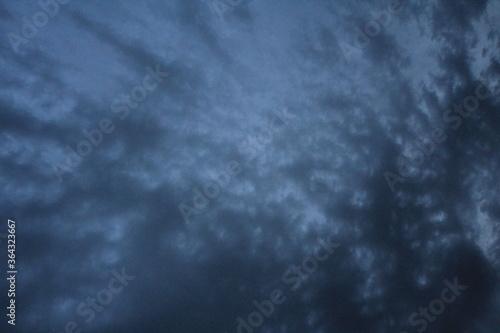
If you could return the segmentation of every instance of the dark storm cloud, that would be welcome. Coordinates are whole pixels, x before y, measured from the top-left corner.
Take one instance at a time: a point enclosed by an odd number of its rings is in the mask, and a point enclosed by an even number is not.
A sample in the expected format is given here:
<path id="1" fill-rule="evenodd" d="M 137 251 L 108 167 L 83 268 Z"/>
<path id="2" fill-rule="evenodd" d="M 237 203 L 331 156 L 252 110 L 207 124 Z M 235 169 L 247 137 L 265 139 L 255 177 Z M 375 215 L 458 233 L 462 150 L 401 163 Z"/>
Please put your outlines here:
<path id="1" fill-rule="evenodd" d="M 2 190 L 1 210 L 18 224 L 17 332 L 63 332 L 70 321 L 86 332 L 238 332 L 239 318 L 251 325 L 249 315 L 278 288 L 286 297 L 253 332 L 413 332 L 424 327 L 426 332 L 494 332 L 496 314 L 500 308 L 498 284 L 499 260 L 499 114 L 498 3 L 494 1 L 402 1 L 400 12 L 348 60 L 342 43 L 353 44 L 356 32 L 390 6 L 390 1 L 363 2 L 343 1 L 222 1 L 234 9 L 225 11 L 221 20 L 213 1 L 67 2 L 17 54 L 6 37 L 9 32 L 22 33 L 21 16 L 31 17 L 40 9 L 36 2 L 0 4 L 2 34 L 0 65 L 0 182 Z M 416 140 L 427 140 L 435 127 L 442 127 L 448 137 L 392 192 L 383 174 L 387 171 L 398 173 L 402 156 L 409 158 L 417 151 Z M 178 204 L 193 204 L 193 188 L 202 189 L 232 161 L 237 161 L 242 170 L 186 225 Z M 67 145 L 75 150 L 86 137 L 81 131 L 97 129 L 102 119 L 110 119 L 117 129 L 102 136 L 102 142 L 59 182 L 52 164 L 67 162 Z M 123 120 L 112 109 L 112 104 L 143 83 L 147 68 L 157 68 L 170 74 Z M 292 265 L 302 268 L 305 259 L 314 255 L 320 240 L 330 237 L 341 245 L 294 289 L 286 274 Z M 474 93 L 481 84 L 491 92 L 455 131 L 442 114 Z M 440 297 L 446 282 L 455 280 L 468 287 L 432 321 L 419 312 Z M 87 297 L 101 299 L 121 268 L 134 278 L 100 311 L 88 302 Z M 286 109 L 293 116 L 266 141 L 258 138 L 277 111 Z M 248 147 L 259 147 L 251 160 Z M 296 282 L 299 273 L 287 273 Z M 12 330 L 3 320 L 1 329 Z"/>

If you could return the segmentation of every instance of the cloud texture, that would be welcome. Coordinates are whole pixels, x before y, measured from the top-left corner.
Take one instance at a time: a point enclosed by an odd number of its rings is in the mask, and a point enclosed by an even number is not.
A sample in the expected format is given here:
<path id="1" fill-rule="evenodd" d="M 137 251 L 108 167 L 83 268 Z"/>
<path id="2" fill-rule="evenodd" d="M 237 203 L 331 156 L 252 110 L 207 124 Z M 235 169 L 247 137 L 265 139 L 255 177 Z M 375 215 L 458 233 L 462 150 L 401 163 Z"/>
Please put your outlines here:
<path id="1" fill-rule="evenodd" d="M 69 321 L 69 332 L 239 332 L 306 332 L 417 332 L 425 327 L 418 309 L 441 297 L 445 279 L 468 287 L 433 320 L 425 319 L 426 332 L 498 333 L 500 250 L 499 54 L 500 1 L 436 0 L 432 1 L 256 0 L 230 1 L 62 1 L 31 38 L 26 38 L 26 19 L 32 24 L 42 6 L 32 1 L 0 1 L 0 177 L 2 223 L 0 230 L 5 233 L 7 217 L 16 221 L 18 267 L 16 332 L 65 332 Z M 257 307 L 278 288 L 286 299 L 255 327 L 241 325 Z M 86 301 L 121 285 L 123 289 L 99 312 Z M 131 281 L 113 282 L 124 268 Z M 2 330 L 13 331 L 2 312 Z M 330 254 L 326 242 L 340 244 Z M 2 304 L 6 304 L 5 280 L 2 284 Z M 227 171 L 232 162 L 234 175 Z M 329 257 L 321 262 L 316 255 Z"/>

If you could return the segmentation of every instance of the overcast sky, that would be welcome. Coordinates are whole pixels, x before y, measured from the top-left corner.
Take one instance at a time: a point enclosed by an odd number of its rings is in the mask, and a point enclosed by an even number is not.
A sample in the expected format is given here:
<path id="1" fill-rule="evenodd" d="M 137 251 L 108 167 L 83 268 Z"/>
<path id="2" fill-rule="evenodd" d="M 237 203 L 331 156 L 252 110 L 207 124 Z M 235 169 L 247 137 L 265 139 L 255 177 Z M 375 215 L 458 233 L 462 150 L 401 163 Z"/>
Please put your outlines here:
<path id="1" fill-rule="evenodd" d="M 94 1 L 4 1 L 0 1 L 0 232 L 6 234 L 8 218 L 16 221 L 17 256 L 16 326 L 7 324 L 6 310 L 1 310 L 1 330 L 8 332 L 209 332 L 356 333 L 447 332 L 496 333 L 500 326 L 500 166 L 500 86 L 500 0 L 372 1 L 334 0 L 194 0 Z M 7 284 L 4 278 L 1 285 L 1 309 L 7 307 Z M 6 242 L 1 238 L 1 266 L 7 271 Z M 431 308 L 430 314 L 422 314 L 420 308 Z"/>

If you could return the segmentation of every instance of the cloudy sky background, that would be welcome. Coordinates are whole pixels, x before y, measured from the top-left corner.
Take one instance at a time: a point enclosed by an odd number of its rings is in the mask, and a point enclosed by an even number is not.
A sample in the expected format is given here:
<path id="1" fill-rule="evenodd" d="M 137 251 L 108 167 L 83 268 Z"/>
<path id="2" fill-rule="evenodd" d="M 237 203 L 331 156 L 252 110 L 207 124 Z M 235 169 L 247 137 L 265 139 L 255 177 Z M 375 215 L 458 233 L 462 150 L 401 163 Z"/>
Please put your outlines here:
<path id="1" fill-rule="evenodd" d="M 426 332 L 498 332 L 500 303 L 499 277 L 500 223 L 499 87 L 494 84 L 500 73 L 500 1 L 402 1 L 402 11 L 364 48 L 347 58 L 340 45 L 354 45 L 356 30 L 372 20 L 371 11 L 387 10 L 389 1 L 247 0 L 219 17 L 210 0 L 128 1 L 70 1 L 34 36 L 15 53 L 7 36 L 11 32 L 21 35 L 22 17 L 31 18 L 40 8 L 35 0 L 17 2 L 0 0 L 0 190 L 1 232 L 6 232 L 7 217 L 17 221 L 18 290 L 16 332 L 63 332 L 67 321 L 75 321 L 84 332 L 236 332 L 237 318 L 254 311 L 253 300 L 264 301 L 275 288 L 287 289 L 280 278 L 287 268 L 313 254 L 320 238 L 331 236 L 341 245 L 296 292 L 286 292 L 287 300 L 256 332 L 415 332 L 407 317 L 440 295 L 444 280 L 456 278 L 469 289 L 428 327 Z M 428 138 L 437 126 L 449 136 L 393 193 L 384 178 L 384 171 L 398 171 L 398 156 L 413 149 L 417 138 Z M 113 269 L 123 268 L 136 278 L 89 324 L 75 312 L 78 304 L 107 286 Z M 188 224 L 179 210 L 179 203 L 193 205 L 193 188 L 201 189 L 232 160 L 240 163 L 242 171 Z M 66 162 L 66 145 L 75 148 L 83 138 L 82 130 L 97 128 L 102 118 L 110 118 L 116 127 L 79 165 L 63 175 L 60 183 L 53 164 Z M 110 109 L 112 102 L 141 83 L 148 70 L 157 66 L 170 74 L 124 121 Z M 455 131 L 441 117 L 450 106 L 473 94 L 482 77 L 489 78 L 492 95 Z M 261 129 L 267 126 L 277 108 L 294 116 L 249 160 L 241 148 L 253 144 Z M 11 330 L 2 311 L 1 327 Z M 1 304 L 7 304 L 4 280 Z"/>

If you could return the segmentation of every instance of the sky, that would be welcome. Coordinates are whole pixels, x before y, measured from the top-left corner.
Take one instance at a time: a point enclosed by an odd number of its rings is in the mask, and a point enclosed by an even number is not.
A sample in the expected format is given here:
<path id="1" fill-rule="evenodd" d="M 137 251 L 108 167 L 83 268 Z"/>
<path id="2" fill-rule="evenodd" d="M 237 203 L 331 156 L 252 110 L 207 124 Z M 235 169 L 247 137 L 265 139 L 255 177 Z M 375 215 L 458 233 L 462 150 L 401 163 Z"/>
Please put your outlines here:
<path id="1" fill-rule="evenodd" d="M 94 332 L 323 333 L 500 332 L 500 149 L 500 86 L 500 0 L 383 0 L 369 1 L 325 0 L 146 0 L 142 1 L 0 0 L 0 264 L 7 278 L 8 219 L 15 221 L 16 250 L 15 325 L 9 322 L 9 280 L 0 281 L 1 332 Z"/>

